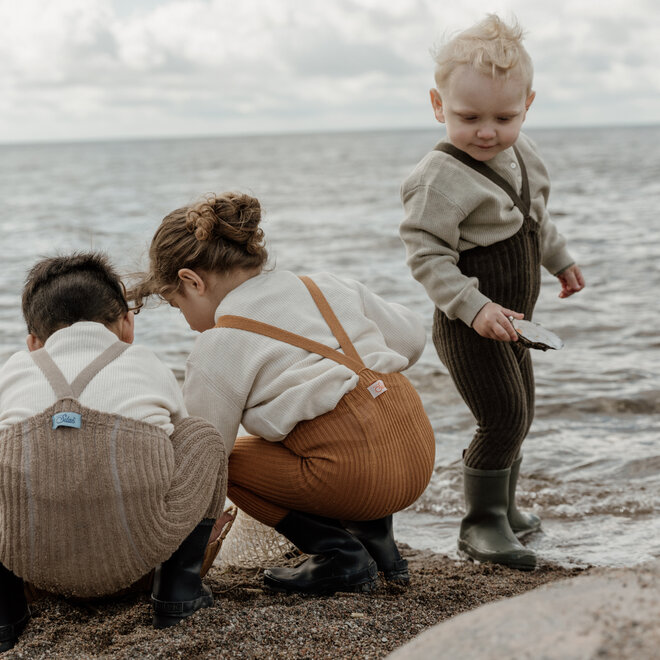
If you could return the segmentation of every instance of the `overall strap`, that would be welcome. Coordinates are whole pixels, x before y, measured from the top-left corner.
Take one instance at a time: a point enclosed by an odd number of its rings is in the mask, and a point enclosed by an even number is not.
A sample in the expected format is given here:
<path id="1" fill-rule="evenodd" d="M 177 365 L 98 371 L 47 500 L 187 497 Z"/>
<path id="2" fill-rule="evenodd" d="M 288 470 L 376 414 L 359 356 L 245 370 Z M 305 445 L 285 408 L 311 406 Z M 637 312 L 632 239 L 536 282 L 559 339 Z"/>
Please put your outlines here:
<path id="1" fill-rule="evenodd" d="M 80 372 L 71 384 L 71 388 L 76 398 L 80 396 L 85 388 L 94 377 L 106 366 L 122 354 L 125 350 L 129 348 L 130 344 L 121 341 L 117 341 L 100 354 Z"/>
<path id="2" fill-rule="evenodd" d="M 361 363 L 338 351 L 318 342 L 287 331 L 280 328 L 251 319 L 232 315 L 226 315 L 219 318 L 215 327 L 219 328 L 224 327 L 242 330 L 262 335 L 320 355 L 343 365 L 357 373 L 365 366 Z"/>
<path id="3" fill-rule="evenodd" d="M 340 322 L 328 302 L 326 298 L 316 283 L 309 276 L 300 276 L 301 281 L 305 284 L 312 297 L 323 317 L 339 344 L 344 354 L 350 357 L 364 366 L 364 364 L 362 360 Z"/>
<path id="4" fill-rule="evenodd" d="M 66 379 L 59 368 L 45 349 L 45 347 L 29 353 L 36 364 L 41 370 L 54 391 L 57 400 L 68 397 L 74 398 L 73 392 L 71 386 Z"/>
<path id="5" fill-rule="evenodd" d="M 44 348 L 29 353 L 37 365 L 41 370 L 53 389 L 58 400 L 64 398 L 73 398 L 77 399 L 88 384 L 95 376 L 101 370 L 125 351 L 130 345 L 120 341 L 117 341 L 100 354 L 81 371 L 70 385 L 50 355 Z"/>
<path id="6" fill-rule="evenodd" d="M 475 159 L 465 152 L 457 148 L 450 143 L 442 142 L 435 147 L 435 150 L 444 152 L 452 156 L 464 164 L 486 177 L 505 191 L 510 197 L 514 204 L 522 213 L 524 217 L 529 216 L 531 203 L 528 177 L 524 162 L 518 149 L 514 144 L 513 148 L 519 163 L 521 169 L 522 183 L 522 198 L 509 183 L 504 178 L 483 162 Z"/>

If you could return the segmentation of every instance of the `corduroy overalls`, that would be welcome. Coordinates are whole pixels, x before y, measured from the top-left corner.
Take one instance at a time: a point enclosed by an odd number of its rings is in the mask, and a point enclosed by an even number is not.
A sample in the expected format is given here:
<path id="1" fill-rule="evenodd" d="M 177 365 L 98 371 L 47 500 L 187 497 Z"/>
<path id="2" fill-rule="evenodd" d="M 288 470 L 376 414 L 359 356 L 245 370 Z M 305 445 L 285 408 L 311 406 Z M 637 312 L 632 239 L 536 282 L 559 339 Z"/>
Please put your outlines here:
<path id="1" fill-rule="evenodd" d="M 299 422 L 282 442 L 271 442 L 252 436 L 238 438 L 229 459 L 228 496 L 236 505 L 261 522 L 274 527 L 291 510 L 347 520 L 368 520 L 381 518 L 409 506 L 422 494 L 430 479 L 434 464 L 435 444 L 433 431 L 418 394 L 406 377 L 399 373 L 378 373 L 367 368 L 317 285 L 307 277 L 301 277 L 337 340 L 343 353 L 319 343 L 270 325 L 241 317 L 225 316 L 219 318 L 216 327 L 229 327 L 257 333 L 307 350 L 345 365 L 360 376 L 357 386 L 342 397 L 335 409 L 314 419 Z"/>
<path id="2" fill-rule="evenodd" d="M 517 455 L 533 420 L 534 408 L 534 378 L 530 351 L 517 342 L 503 342 L 482 337 L 460 319 L 451 320 L 436 307 L 434 317 L 433 340 L 440 359 L 447 368 L 459 392 L 477 420 L 476 432 L 464 456 L 465 465 L 474 469 L 494 470 L 510 467 Z M 512 237 L 488 246 L 472 248 L 461 253 L 457 265 L 465 276 L 478 278 L 478 289 L 495 303 L 524 314 L 529 321 L 539 294 L 541 254 L 538 224 L 530 215 L 530 192 L 526 168 L 520 153 L 514 145 L 522 176 L 522 191 L 520 196 L 504 179 L 488 166 L 449 144 L 441 143 L 436 149 L 446 152 L 480 173 L 507 192 L 524 217 L 522 227 Z"/>

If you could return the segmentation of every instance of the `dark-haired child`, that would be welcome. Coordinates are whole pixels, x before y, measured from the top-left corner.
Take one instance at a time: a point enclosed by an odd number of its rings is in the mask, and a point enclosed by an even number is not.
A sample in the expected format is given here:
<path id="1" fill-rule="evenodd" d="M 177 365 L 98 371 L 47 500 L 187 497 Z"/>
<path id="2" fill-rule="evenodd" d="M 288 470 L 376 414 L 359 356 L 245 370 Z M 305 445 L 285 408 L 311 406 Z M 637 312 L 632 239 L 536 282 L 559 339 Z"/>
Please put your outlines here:
<path id="1" fill-rule="evenodd" d="M 98 596 L 126 587 L 159 564 L 154 577 L 154 626 L 168 626 L 213 601 L 209 591 L 202 585 L 199 570 L 211 529 L 224 501 L 226 461 L 222 439 L 208 423 L 188 416 L 174 375 L 148 348 L 133 345 L 134 314 L 126 302 L 122 284 L 106 258 L 97 252 L 43 259 L 30 270 L 23 292 L 22 307 L 28 330 L 28 349 L 11 355 L 0 371 L 0 652 L 12 647 L 30 615 L 23 591 L 23 579 L 39 588 L 65 595 Z"/>

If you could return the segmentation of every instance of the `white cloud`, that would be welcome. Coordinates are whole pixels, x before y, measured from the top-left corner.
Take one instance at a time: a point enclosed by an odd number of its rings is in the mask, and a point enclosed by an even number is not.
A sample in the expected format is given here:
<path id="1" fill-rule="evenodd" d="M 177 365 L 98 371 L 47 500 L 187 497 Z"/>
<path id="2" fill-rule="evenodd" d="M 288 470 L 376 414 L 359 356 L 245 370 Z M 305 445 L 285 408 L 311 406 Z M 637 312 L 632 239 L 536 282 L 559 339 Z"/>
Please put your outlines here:
<path id="1" fill-rule="evenodd" d="M 336 0 L 328 1 L 274 0 L 85 0 L 0 0 L 0 141 L 300 130 L 432 125 L 426 93 L 433 80 L 429 49 L 445 34 L 463 28 L 492 10 L 506 17 L 515 14 L 528 32 L 527 45 L 535 62 L 537 98 L 529 123 L 548 124 L 660 121 L 659 16 L 651 0 L 604 1 L 560 0 L 554 3 L 531 3 L 521 0 L 466 0 L 458 4 L 432 0 Z"/>

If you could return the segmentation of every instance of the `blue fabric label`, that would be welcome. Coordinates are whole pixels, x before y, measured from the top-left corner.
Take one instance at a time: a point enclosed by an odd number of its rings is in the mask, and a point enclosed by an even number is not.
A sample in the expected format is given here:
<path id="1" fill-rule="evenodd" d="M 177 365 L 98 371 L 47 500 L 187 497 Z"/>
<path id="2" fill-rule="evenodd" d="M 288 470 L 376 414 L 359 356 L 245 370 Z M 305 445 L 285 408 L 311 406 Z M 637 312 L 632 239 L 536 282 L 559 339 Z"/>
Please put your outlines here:
<path id="1" fill-rule="evenodd" d="M 52 428 L 55 429 L 61 426 L 75 428 L 81 428 L 81 415 L 73 412 L 61 412 L 52 416 Z"/>

